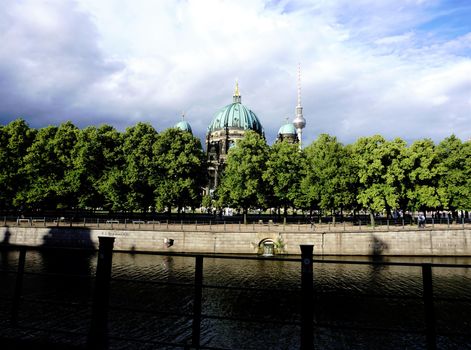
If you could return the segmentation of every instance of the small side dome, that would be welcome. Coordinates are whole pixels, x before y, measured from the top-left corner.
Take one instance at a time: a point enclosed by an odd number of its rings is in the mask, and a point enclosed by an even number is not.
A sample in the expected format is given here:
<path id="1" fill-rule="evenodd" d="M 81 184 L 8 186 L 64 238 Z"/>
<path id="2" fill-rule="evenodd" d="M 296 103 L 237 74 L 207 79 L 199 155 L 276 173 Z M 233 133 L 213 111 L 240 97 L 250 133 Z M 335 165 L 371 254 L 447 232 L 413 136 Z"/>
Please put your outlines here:
<path id="1" fill-rule="evenodd" d="M 296 135 L 296 130 L 293 124 L 294 123 L 287 123 L 280 127 L 278 134 L 285 135 Z"/>
<path id="2" fill-rule="evenodd" d="M 192 133 L 192 129 L 190 125 L 187 121 L 183 120 L 179 122 L 173 127 L 180 129 L 180 130 L 185 131 Z"/>

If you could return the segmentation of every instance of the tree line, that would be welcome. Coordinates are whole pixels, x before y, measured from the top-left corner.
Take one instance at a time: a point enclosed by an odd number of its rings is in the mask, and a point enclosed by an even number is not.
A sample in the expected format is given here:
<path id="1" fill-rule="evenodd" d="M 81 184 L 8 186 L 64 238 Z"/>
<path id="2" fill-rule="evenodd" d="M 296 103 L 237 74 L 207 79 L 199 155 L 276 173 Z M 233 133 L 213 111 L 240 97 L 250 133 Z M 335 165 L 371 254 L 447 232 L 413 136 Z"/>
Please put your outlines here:
<path id="1" fill-rule="evenodd" d="M 355 143 L 344 146 L 333 136 L 322 134 L 313 142 L 300 152 L 297 145 L 281 142 L 269 147 L 260 135 L 249 131 L 228 156 L 226 168 L 216 193 L 216 205 L 242 208 L 245 213 L 251 208 L 276 208 L 286 214 L 288 208 L 297 208 L 309 211 L 317 210 L 332 215 L 345 211 L 354 212 L 365 210 L 369 212 L 372 220 L 375 213 L 385 214 L 389 217 L 399 212 L 444 210 L 452 212 L 454 217 L 462 210 L 467 217 L 471 206 L 471 142 L 463 142 L 453 134 L 436 145 L 431 139 L 417 140 L 408 146 L 400 137 L 390 141 L 379 135 L 359 138 Z"/>
<path id="2" fill-rule="evenodd" d="M 19 119 L 0 127 L 0 210 L 33 211 L 71 209 L 97 209 L 133 212 L 158 212 L 203 207 L 217 209 L 225 207 L 239 208 L 246 213 L 250 209 L 276 208 L 278 213 L 286 215 L 289 208 L 333 214 L 340 212 L 366 210 L 371 214 L 384 213 L 390 216 L 399 211 L 425 211 L 446 210 L 454 213 L 471 210 L 471 142 L 463 142 L 453 135 L 436 144 L 430 139 L 418 140 L 409 145 L 400 138 L 389 141 L 379 135 L 359 138 L 354 144 L 343 145 L 333 136 L 323 134 L 300 152 L 297 145 L 281 142 L 269 146 L 261 136 L 250 130 L 229 153 L 226 165 L 217 189 L 211 196 L 201 196 L 207 183 L 207 169 L 206 158 L 199 139 L 187 132 L 172 128 L 159 133 L 148 123 L 138 123 L 122 132 L 109 125 L 91 126 L 80 129 L 70 122 L 38 129 L 30 128 L 24 120 Z"/>
<path id="3" fill-rule="evenodd" d="M 201 204 L 201 189 L 206 183 L 205 157 L 199 140 L 187 132 L 171 128 L 159 134 L 149 123 L 138 123 L 121 133 L 110 125 L 92 126 L 80 129 L 70 122 L 38 129 L 31 129 L 22 118 L 0 127 L 0 209 L 37 211 L 43 210 L 80 209 L 101 208 L 114 211 L 164 211 L 172 208 L 197 207 Z"/>

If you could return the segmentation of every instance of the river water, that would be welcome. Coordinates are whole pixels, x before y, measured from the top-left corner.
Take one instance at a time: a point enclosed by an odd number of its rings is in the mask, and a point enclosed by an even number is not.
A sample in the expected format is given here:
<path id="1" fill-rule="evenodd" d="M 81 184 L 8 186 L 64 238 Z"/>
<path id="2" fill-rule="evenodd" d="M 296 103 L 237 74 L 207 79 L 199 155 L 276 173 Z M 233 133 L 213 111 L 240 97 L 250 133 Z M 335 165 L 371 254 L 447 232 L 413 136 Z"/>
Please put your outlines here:
<path id="1" fill-rule="evenodd" d="M 413 266 L 385 266 L 314 263 L 315 315 L 314 344 L 317 349 L 426 349 L 424 315 L 421 268 Z M 227 259 L 204 257 L 203 284 L 201 344 L 209 348 L 242 349 L 298 349 L 300 345 L 300 312 L 303 307 L 300 300 L 300 262 L 284 261 Z M 191 342 L 194 273 L 195 257 L 170 257 L 147 254 L 114 253 L 109 318 L 110 349 L 130 349 L 183 348 L 172 344 L 185 344 Z M 2 252 L 0 283 L 2 323 L 5 327 L 0 332 L 2 336 L 20 336 L 78 345 L 85 343 L 91 312 L 90 303 L 97 258 L 96 253 L 69 251 L 61 253 L 28 251 L 19 320 L 20 330 L 7 328 L 7 324 L 14 285 L 14 275 L 4 271 L 15 271 L 18 258 L 18 252 Z M 471 269 L 435 267 L 433 271 L 434 296 L 440 300 L 435 301 L 439 349 L 471 349 Z M 383 262 L 395 261 L 414 263 L 430 262 L 452 264 L 471 264 L 470 258 L 383 258 Z M 363 261 L 369 258 L 349 257 L 326 257 L 325 260 Z M 49 273 L 47 277 L 36 273 Z"/>

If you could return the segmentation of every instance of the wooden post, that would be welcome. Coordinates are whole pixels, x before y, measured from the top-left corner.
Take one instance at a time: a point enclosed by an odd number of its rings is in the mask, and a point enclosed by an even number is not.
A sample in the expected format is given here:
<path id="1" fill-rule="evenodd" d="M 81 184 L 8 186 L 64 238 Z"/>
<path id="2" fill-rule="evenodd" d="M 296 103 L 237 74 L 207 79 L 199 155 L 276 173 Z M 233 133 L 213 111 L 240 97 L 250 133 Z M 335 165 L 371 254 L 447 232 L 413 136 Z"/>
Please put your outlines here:
<path id="1" fill-rule="evenodd" d="M 87 343 L 89 349 L 108 349 L 108 320 L 109 298 L 112 264 L 113 247 L 115 238 L 113 237 L 99 237 L 99 243 L 98 259 L 97 263 L 95 285 L 93 296 L 92 307 L 91 325 Z"/>
<path id="2" fill-rule="evenodd" d="M 301 253 L 301 303 L 302 307 L 301 314 L 301 350 L 309 350 L 313 349 L 313 275 L 313 245 L 300 245 Z"/>
<path id="3" fill-rule="evenodd" d="M 433 301 L 432 269 L 431 264 L 422 264 L 423 290 L 423 296 L 425 312 L 426 335 L 427 349 L 430 350 L 436 350 L 437 348 L 436 340 L 435 317 Z"/>
<path id="4" fill-rule="evenodd" d="M 192 332 L 192 347 L 196 349 L 200 347 L 201 318 L 202 302 L 203 271 L 203 256 L 196 256 L 195 263 L 195 283 L 194 298 L 193 309 Z"/>
<path id="5" fill-rule="evenodd" d="M 20 247 L 18 265 L 15 285 L 14 294 L 12 304 L 11 315 L 10 322 L 13 327 L 17 326 L 18 322 L 18 318 L 20 306 L 22 289 L 23 289 L 23 280 L 25 263 L 26 253 L 26 247 Z"/>

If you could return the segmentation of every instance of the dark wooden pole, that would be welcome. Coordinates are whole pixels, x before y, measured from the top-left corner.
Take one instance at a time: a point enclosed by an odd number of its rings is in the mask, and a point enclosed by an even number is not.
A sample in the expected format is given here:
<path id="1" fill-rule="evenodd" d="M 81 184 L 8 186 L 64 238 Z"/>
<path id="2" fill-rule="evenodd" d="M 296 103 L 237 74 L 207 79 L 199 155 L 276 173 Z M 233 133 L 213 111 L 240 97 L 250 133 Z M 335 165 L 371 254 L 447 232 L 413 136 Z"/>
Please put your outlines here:
<path id="1" fill-rule="evenodd" d="M 313 245 L 300 245 L 301 251 L 301 296 L 302 300 L 301 307 L 302 307 L 301 314 L 301 350 L 309 350 L 313 349 Z"/>
<path id="2" fill-rule="evenodd" d="M 23 286 L 23 280 L 25 264 L 26 254 L 26 247 L 20 247 L 18 265 L 15 286 L 13 300 L 12 304 L 11 315 L 10 321 L 12 326 L 17 326 L 20 306 L 21 301 L 21 297 Z"/>
<path id="3" fill-rule="evenodd" d="M 93 298 L 91 326 L 88 338 L 88 349 L 108 349 L 108 319 L 109 297 L 111 276 L 113 247 L 115 238 L 113 237 L 99 237 L 99 246 L 98 259 L 96 273 L 95 286 Z"/>
<path id="4" fill-rule="evenodd" d="M 422 264 L 423 288 L 423 296 L 425 312 L 426 335 L 427 349 L 430 350 L 437 350 L 436 338 L 435 317 L 433 299 L 432 269 L 431 264 Z"/>
<path id="5" fill-rule="evenodd" d="M 194 299 L 193 310 L 192 333 L 192 348 L 199 348 L 200 344 L 201 322 L 202 298 L 203 274 L 203 256 L 196 256 L 195 263 L 195 282 Z"/>

